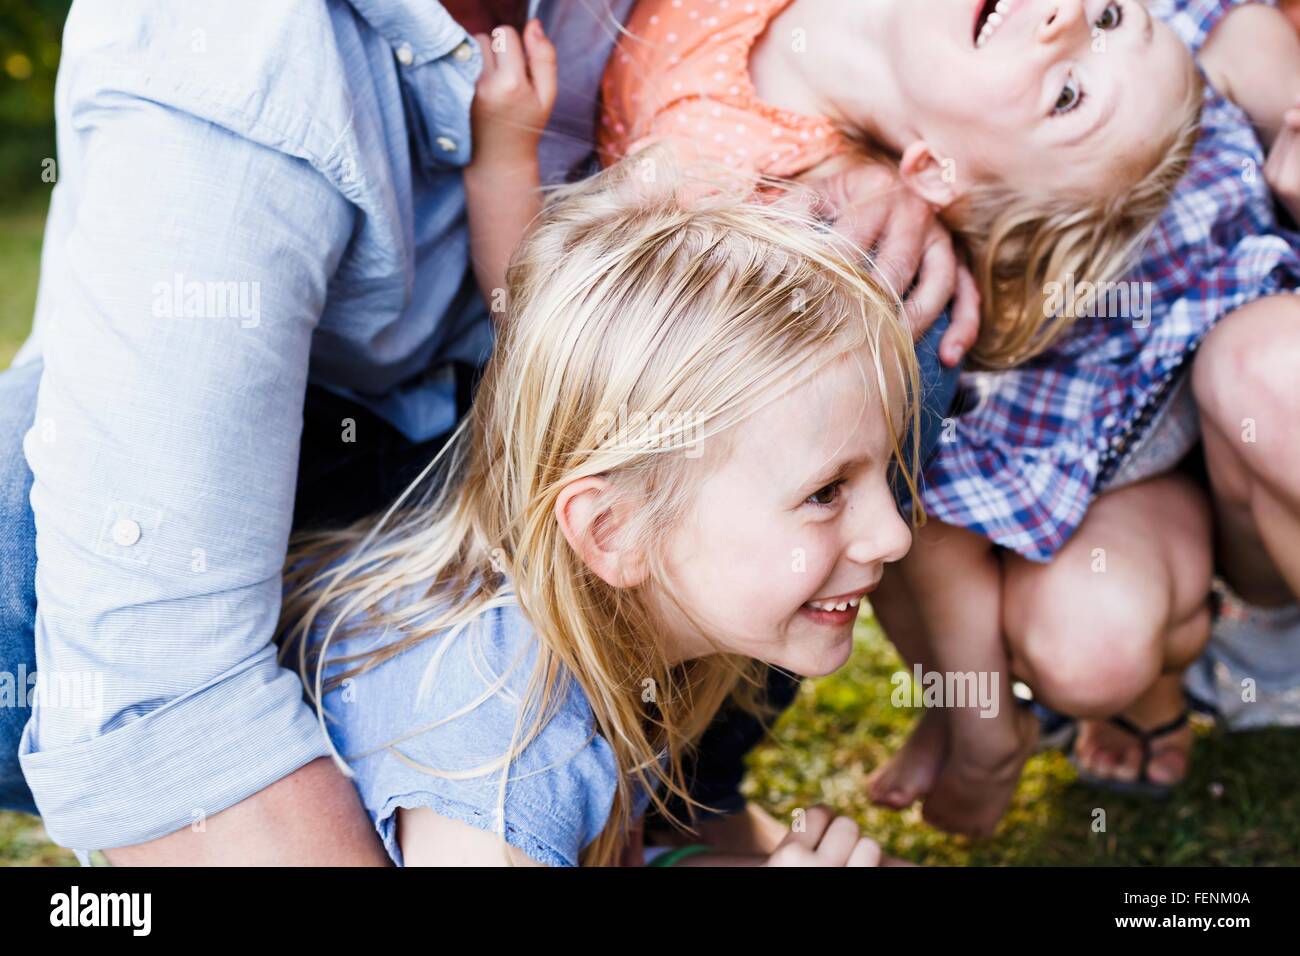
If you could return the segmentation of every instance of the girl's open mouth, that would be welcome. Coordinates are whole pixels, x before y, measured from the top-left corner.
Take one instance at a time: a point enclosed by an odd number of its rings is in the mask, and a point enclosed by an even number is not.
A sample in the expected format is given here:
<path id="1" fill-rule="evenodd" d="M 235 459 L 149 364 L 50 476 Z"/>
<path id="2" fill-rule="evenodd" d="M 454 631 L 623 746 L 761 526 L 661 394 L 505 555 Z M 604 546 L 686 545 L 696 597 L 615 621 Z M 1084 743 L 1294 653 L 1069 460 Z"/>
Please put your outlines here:
<path id="1" fill-rule="evenodd" d="M 984 0 L 983 5 L 978 8 L 974 26 L 973 40 L 976 48 L 982 48 L 1001 25 L 1011 10 L 1013 0 Z"/>
<path id="2" fill-rule="evenodd" d="M 850 594 L 823 600 L 810 601 L 801 606 L 800 612 L 818 623 L 839 626 L 853 622 L 857 618 L 860 604 L 864 596 L 874 589 L 874 587 Z"/>

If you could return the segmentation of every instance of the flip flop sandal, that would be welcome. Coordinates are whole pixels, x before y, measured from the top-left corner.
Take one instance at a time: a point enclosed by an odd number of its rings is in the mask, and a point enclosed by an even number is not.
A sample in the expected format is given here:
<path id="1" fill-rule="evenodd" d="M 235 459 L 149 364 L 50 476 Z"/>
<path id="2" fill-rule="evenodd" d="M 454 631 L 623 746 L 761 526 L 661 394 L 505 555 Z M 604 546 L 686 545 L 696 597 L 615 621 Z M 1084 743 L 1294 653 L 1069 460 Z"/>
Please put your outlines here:
<path id="1" fill-rule="evenodd" d="M 1151 760 L 1159 753 L 1152 745 L 1155 740 L 1182 728 L 1188 724 L 1191 710 L 1185 707 L 1179 716 L 1167 723 L 1148 730 L 1144 730 L 1122 716 L 1115 716 L 1108 719 L 1110 723 L 1137 739 L 1142 746 L 1142 757 L 1137 778 L 1132 781 L 1123 781 L 1094 775 L 1081 767 L 1074 752 L 1075 739 L 1071 739 L 1069 747 L 1070 761 L 1077 771 L 1079 780 L 1086 785 L 1126 796 L 1138 796 L 1161 799 L 1169 797 L 1179 784 L 1160 784 L 1149 780 L 1147 773 Z"/>

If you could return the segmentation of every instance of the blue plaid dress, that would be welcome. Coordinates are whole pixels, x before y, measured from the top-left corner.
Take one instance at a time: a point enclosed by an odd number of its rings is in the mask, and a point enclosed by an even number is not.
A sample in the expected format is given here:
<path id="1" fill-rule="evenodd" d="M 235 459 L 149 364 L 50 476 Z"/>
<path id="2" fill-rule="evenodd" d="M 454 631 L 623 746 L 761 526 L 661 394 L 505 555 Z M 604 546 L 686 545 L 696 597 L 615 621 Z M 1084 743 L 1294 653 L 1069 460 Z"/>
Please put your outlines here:
<path id="1" fill-rule="evenodd" d="M 1089 506 L 1189 364 L 1199 344 L 1220 318 L 1257 298 L 1300 287 L 1300 236 L 1279 226 L 1279 213 L 1262 174 L 1265 156 L 1245 113 L 1213 89 L 1206 89 L 1202 133 L 1189 168 L 1128 281 L 1152 283 L 1149 324 L 1122 317 L 1080 320 L 1050 351 L 1008 372 L 964 372 L 961 387 L 967 399 L 923 473 L 922 502 L 932 518 L 973 530 L 1033 561 L 1047 561 L 1064 545 L 1081 522 Z M 1153 0 L 1147 5 L 1197 54 L 1212 28 L 1241 0 Z"/>

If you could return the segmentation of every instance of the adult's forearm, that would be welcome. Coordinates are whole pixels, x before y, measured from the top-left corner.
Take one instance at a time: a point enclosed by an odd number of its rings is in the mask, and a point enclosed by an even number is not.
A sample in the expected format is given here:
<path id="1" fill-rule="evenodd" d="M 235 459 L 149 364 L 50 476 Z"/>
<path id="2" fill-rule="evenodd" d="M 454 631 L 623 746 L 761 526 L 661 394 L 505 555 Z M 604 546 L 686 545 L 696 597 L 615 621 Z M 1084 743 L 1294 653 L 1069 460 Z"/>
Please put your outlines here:
<path id="1" fill-rule="evenodd" d="M 144 843 L 105 851 L 106 858 L 115 866 L 231 866 L 235 865 L 288 866 L 384 866 L 390 862 L 353 785 L 328 758 L 318 758 L 263 790 L 204 821 L 202 828 L 190 827 Z"/>

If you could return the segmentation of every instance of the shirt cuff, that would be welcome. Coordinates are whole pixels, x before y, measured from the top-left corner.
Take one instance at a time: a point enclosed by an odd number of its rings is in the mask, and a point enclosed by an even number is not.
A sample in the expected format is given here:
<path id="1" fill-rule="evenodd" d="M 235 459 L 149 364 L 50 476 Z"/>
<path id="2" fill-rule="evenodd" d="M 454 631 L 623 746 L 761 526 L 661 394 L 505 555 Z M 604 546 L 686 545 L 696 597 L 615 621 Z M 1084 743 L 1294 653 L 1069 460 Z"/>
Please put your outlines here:
<path id="1" fill-rule="evenodd" d="M 25 728 L 19 746 L 20 763 L 50 838 L 63 847 L 88 850 L 123 847 L 155 839 L 189 826 L 199 828 L 208 817 L 238 803 L 317 758 L 330 753 L 326 737 L 309 705 L 303 699 L 300 678 L 277 664 L 273 645 L 265 651 L 179 698 L 115 730 L 74 745 L 43 752 L 33 747 L 40 707 Z"/>

